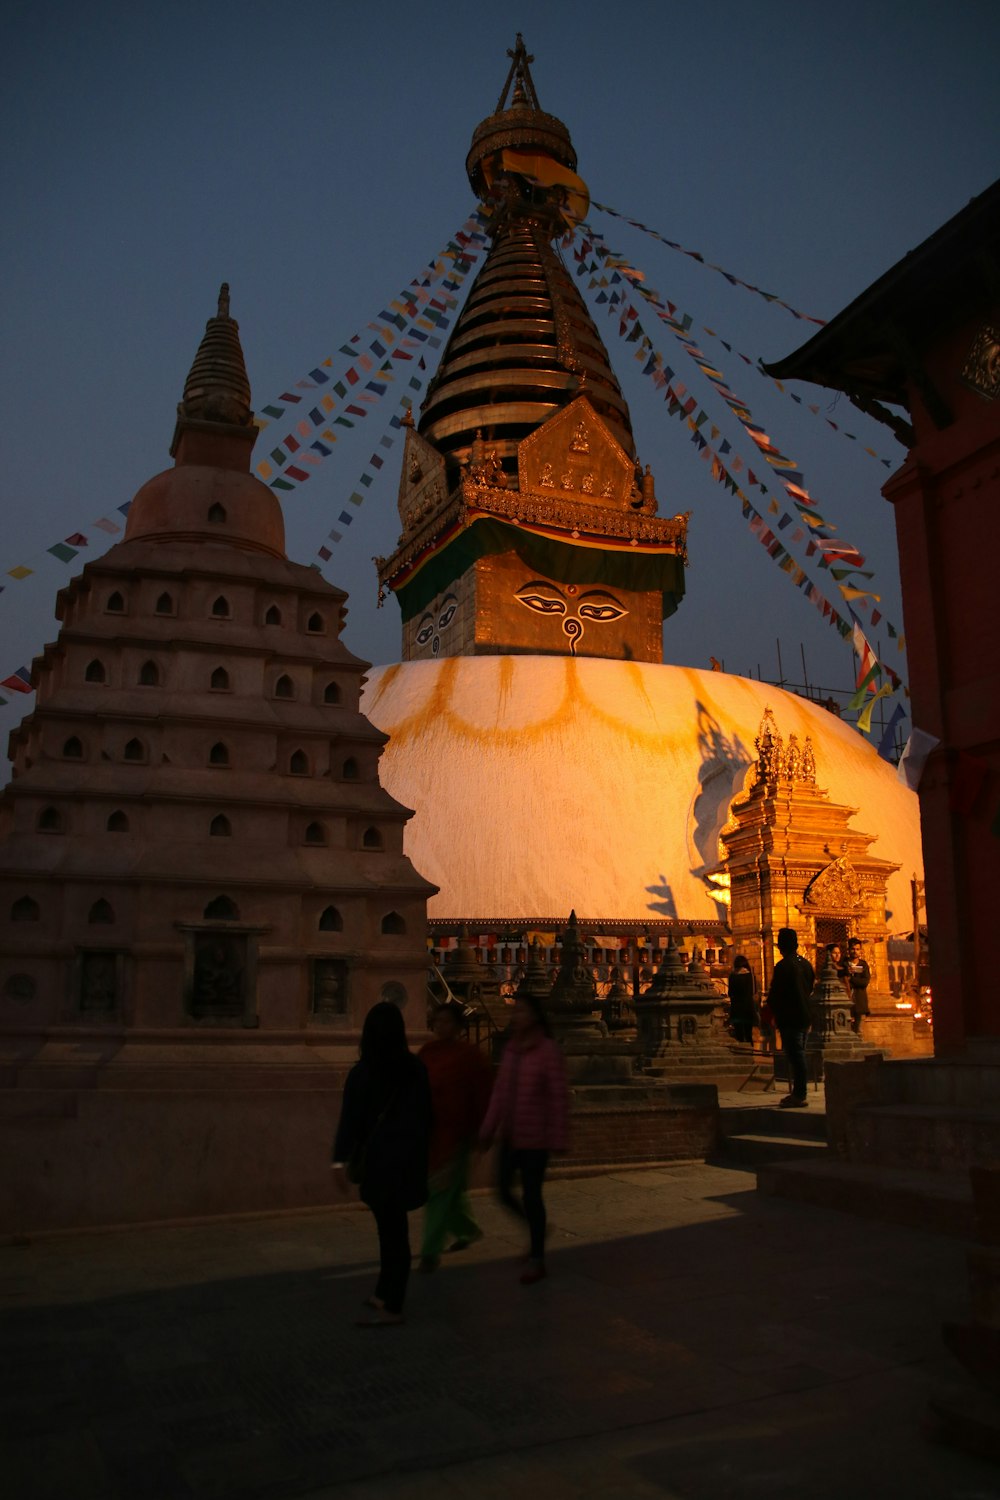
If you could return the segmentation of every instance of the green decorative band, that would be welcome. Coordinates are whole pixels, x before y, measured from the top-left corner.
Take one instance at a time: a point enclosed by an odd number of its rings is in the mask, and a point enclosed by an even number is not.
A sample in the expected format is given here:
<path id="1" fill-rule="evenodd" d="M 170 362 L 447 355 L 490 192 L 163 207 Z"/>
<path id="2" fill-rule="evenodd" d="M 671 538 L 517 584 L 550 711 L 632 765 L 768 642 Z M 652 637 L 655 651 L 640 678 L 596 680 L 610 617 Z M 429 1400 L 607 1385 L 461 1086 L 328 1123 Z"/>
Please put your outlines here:
<path id="1" fill-rule="evenodd" d="M 530 533 L 519 527 L 485 517 L 464 528 L 449 543 L 430 555 L 395 592 L 399 601 L 404 622 L 410 620 L 480 558 L 513 551 L 525 565 L 554 582 L 599 585 L 642 592 L 661 592 L 664 619 L 674 612 L 685 591 L 684 561 L 673 552 L 605 547 L 583 547 Z"/>

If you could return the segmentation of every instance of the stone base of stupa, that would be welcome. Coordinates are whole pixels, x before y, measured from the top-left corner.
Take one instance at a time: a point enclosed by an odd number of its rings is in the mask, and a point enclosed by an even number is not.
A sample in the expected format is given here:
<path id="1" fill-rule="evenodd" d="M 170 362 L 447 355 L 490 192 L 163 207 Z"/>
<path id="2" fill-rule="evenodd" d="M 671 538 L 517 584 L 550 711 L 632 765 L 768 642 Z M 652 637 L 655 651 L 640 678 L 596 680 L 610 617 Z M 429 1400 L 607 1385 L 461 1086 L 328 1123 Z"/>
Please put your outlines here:
<path id="1" fill-rule="evenodd" d="M 772 1070 L 771 1059 L 756 1052 L 751 1044 L 705 1040 L 662 1047 L 655 1056 L 644 1059 L 640 1066 L 641 1077 L 646 1080 L 658 1080 L 668 1084 L 712 1084 L 722 1090 L 738 1090 L 756 1078 L 770 1078 Z"/>
<path id="2" fill-rule="evenodd" d="M 554 1159 L 553 1168 L 570 1173 L 603 1166 L 706 1159 L 716 1149 L 720 1134 L 718 1093 L 710 1084 L 666 1084 L 637 1079 L 626 1085 L 581 1085 L 572 1089 L 570 1148 L 565 1156 Z"/>
<path id="3" fill-rule="evenodd" d="M 638 1055 L 635 1042 L 609 1037 L 559 1034 L 558 1038 L 565 1058 L 568 1077 L 571 1085 L 628 1084 L 633 1077 Z"/>
<path id="4" fill-rule="evenodd" d="M 7 1237 L 63 1230 L 321 1207 L 332 1202 L 329 1162 L 346 1073 L 357 1057 L 357 1032 L 302 1038 L 301 1032 L 192 1036 L 190 1031 L 109 1036 L 107 1030 L 78 1029 L 44 1037 L 4 1038 L 0 1069 L 0 1125 L 8 1147 L 0 1200 L 0 1230 Z"/>

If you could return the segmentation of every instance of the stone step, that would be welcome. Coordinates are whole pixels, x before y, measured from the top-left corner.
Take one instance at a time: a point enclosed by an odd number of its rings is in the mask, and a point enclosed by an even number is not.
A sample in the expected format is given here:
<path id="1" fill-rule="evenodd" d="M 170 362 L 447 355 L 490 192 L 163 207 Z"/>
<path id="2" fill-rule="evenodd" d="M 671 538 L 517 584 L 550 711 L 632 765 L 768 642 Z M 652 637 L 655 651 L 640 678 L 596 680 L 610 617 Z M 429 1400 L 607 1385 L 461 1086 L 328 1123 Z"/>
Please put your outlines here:
<path id="1" fill-rule="evenodd" d="M 973 1203 L 968 1174 L 931 1172 L 855 1164 L 828 1155 L 816 1160 L 778 1162 L 761 1167 L 756 1175 L 759 1192 L 961 1238 L 973 1236 Z"/>
<path id="2" fill-rule="evenodd" d="M 805 1136 L 776 1134 L 744 1133 L 732 1136 L 724 1135 L 717 1160 L 722 1164 L 729 1165 L 762 1166 L 776 1161 L 814 1159 L 828 1150 L 825 1140 L 815 1139 Z"/>
<path id="3" fill-rule="evenodd" d="M 827 1138 L 825 1111 L 821 1108 L 785 1109 L 776 1104 L 749 1106 L 744 1108 L 727 1106 L 721 1112 L 721 1130 L 726 1139 L 751 1134 L 758 1134 L 809 1139 L 825 1143 Z"/>
<path id="4" fill-rule="evenodd" d="M 947 1103 L 859 1104 L 848 1117 L 846 1133 L 846 1151 L 849 1158 L 879 1165 L 892 1166 L 904 1162 L 918 1170 L 944 1171 L 964 1165 L 994 1166 L 1000 1161 L 1000 1107 L 981 1105 L 965 1107 Z"/>

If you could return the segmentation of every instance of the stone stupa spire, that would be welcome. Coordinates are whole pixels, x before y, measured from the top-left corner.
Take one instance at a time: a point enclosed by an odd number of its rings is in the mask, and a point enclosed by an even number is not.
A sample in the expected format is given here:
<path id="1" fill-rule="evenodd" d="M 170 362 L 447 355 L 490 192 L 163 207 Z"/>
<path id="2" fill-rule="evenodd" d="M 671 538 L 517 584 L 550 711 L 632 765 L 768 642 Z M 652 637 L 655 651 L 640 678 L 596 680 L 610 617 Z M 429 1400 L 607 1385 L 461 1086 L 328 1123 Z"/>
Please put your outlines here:
<path id="1" fill-rule="evenodd" d="M 283 515 L 277 495 L 250 473 L 251 456 L 257 433 L 251 402 L 251 389 L 236 321 L 231 317 L 229 283 L 221 284 L 216 314 L 209 319 L 182 389 L 170 451 L 175 465 L 147 482 L 137 493 L 128 514 L 126 540 L 198 541 L 285 556 Z"/>
<path id="2" fill-rule="evenodd" d="M 239 336 L 239 324 L 230 316 L 230 291 L 228 282 L 220 287 L 217 314 L 207 321 L 205 331 L 184 385 L 183 396 L 177 408 L 177 422 L 170 451 L 178 464 L 192 459 L 186 457 L 185 433 L 193 431 L 203 432 L 215 430 L 217 436 L 228 435 L 251 443 L 256 434 L 251 407 L 251 390 Z M 249 468 L 249 448 L 245 456 Z"/>

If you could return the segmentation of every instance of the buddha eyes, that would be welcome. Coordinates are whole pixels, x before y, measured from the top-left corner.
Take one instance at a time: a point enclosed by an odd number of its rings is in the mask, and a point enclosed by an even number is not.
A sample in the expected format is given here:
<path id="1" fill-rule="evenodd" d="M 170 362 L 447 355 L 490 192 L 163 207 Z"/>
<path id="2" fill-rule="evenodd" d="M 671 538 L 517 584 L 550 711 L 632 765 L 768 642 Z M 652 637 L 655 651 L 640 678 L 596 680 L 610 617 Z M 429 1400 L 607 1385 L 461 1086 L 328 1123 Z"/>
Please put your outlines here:
<path id="1" fill-rule="evenodd" d="M 457 607 L 457 602 L 453 597 L 447 601 L 438 621 L 438 629 L 444 629 L 449 625 L 455 614 Z"/>
<path id="2" fill-rule="evenodd" d="M 596 603 L 580 603 L 578 614 L 583 618 L 599 622 L 609 622 L 623 617 L 627 612 L 618 605 L 611 603 L 600 604 Z"/>
<path id="3" fill-rule="evenodd" d="M 600 589 L 590 590 L 577 599 L 568 600 L 552 585 L 537 581 L 520 588 L 515 597 L 527 607 L 543 615 L 564 617 L 562 631 L 576 642 L 583 634 L 583 622 L 608 623 L 624 618 L 629 612 L 612 594 Z M 570 593 L 575 595 L 575 588 L 571 588 Z"/>
<path id="4" fill-rule="evenodd" d="M 541 613 L 552 615 L 565 613 L 567 607 L 565 601 L 560 598 L 536 593 L 520 593 L 518 596 L 521 602 L 528 607 Z"/>
<path id="5" fill-rule="evenodd" d="M 429 615 L 425 615 L 422 619 L 415 638 L 418 645 L 424 645 L 429 641 L 434 630 L 434 625 L 433 618 Z"/>

